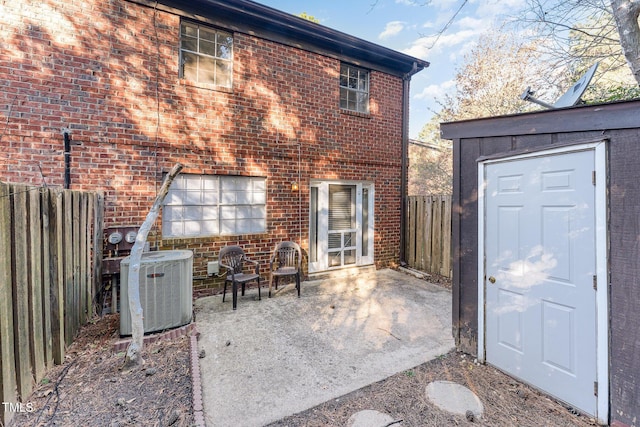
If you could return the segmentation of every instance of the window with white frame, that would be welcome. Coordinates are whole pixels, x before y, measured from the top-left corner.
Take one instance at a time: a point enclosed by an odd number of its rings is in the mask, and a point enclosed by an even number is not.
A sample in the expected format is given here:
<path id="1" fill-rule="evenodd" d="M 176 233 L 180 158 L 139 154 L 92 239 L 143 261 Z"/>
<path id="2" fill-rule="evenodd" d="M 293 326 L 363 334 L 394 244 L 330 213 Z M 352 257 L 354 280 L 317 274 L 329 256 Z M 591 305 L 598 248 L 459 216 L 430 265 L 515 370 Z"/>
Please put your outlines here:
<path id="1" fill-rule="evenodd" d="M 162 230 L 163 237 L 173 238 L 262 233 L 266 231 L 266 179 L 258 177 L 199 175 L 182 174 L 175 178 L 163 203 Z"/>
<path id="2" fill-rule="evenodd" d="M 180 77 L 195 82 L 230 88 L 232 84 L 232 72 L 233 34 L 207 26 L 187 21 L 181 21 L 180 73 Z"/>
<path id="3" fill-rule="evenodd" d="M 369 71 L 358 67 L 342 63 L 340 71 L 340 108 L 356 112 L 369 113 Z"/>

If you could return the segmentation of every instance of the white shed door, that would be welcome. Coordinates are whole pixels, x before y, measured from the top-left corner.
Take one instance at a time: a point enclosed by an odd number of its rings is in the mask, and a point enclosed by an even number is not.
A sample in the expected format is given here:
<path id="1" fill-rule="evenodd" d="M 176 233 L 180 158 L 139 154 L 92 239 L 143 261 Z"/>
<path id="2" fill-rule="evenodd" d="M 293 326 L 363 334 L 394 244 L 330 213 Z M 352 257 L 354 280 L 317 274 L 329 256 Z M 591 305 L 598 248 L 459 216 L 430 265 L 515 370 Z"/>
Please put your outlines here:
<path id="1" fill-rule="evenodd" d="M 594 391 L 596 376 L 596 294 L 593 277 L 596 273 L 595 224 L 595 187 L 592 180 L 595 159 L 593 150 L 589 150 L 487 164 L 485 170 L 485 283 L 486 361 L 491 364 L 589 414 L 596 414 L 596 398 Z"/>

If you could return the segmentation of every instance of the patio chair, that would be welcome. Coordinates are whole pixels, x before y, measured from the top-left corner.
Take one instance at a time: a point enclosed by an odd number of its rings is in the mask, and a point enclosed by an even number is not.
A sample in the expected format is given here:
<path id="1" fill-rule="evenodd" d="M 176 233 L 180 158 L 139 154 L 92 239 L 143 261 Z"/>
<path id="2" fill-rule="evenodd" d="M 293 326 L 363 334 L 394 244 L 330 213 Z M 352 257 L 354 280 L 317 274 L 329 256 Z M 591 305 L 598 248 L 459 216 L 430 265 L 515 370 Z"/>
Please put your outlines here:
<path id="1" fill-rule="evenodd" d="M 278 278 L 285 276 L 295 276 L 296 287 L 298 295 L 300 298 L 301 278 L 300 280 L 301 266 L 301 250 L 299 245 L 294 242 L 286 241 L 277 244 L 270 261 L 269 297 L 271 297 L 271 291 L 273 279 L 275 278 L 275 289 L 278 290 Z"/>
<path id="2" fill-rule="evenodd" d="M 236 310 L 237 304 L 237 296 L 238 284 L 242 285 L 242 296 L 245 296 L 245 285 L 249 282 L 256 281 L 258 285 L 258 290 L 259 300 L 261 300 L 259 265 L 257 261 L 250 260 L 240 246 L 228 246 L 221 249 L 219 253 L 219 265 L 227 270 L 224 284 L 223 297 L 223 302 L 225 301 L 226 291 L 228 282 L 232 282 L 233 306 L 233 310 Z M 245 263 L 256 265 L 253 271 L 245 273 Z"/>

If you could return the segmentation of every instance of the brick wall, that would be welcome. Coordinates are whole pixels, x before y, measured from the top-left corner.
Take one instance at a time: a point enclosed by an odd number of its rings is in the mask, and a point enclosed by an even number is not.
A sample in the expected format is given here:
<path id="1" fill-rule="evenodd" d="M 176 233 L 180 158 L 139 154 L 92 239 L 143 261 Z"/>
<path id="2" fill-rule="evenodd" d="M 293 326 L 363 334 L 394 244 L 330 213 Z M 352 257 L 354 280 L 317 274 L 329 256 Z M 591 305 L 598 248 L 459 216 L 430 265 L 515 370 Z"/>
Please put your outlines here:
<path id="1" fill-rule="evenodd" d="M 64 166 L 62 127 L 71 130 L 71 189 L 105 191 L 105 227 L 140 225 L 150 208 L 164 173 L 177 162 L 184 163 L 184 173 L 253 175 L 267 177 L 267 234 L 199 239 L 161 239 L 158 226 L 149 237 L 150 243 L 164 248 L 186 248 L 194 250 L 194 275 L 205 276 L 206 260 L 215 259 L 221 245 L 242 244 L 253 257 L 265 262 L 275 242 L 283 240 L 300 240 L 304 249 L 308 248 L 309 182 L 313 179 L 369 180 L 375 183 L 376 261 L 379 268 L 398 261 L 400 224 L 401 107 L 402 80 L 376 71 L 370 74 L 370 115 L 344 113 L 338 107 L 338 60 L 235 32 L 233 90 L 202 89 L 178 78 L 179 16 L 120 0 L 80 2 L 45 0 L 38 2 L 0 2 L 0 174 L 2 181 L 63 186 Z M 300 181 L 300 193 L 291 191 L 290 182 Z"/>

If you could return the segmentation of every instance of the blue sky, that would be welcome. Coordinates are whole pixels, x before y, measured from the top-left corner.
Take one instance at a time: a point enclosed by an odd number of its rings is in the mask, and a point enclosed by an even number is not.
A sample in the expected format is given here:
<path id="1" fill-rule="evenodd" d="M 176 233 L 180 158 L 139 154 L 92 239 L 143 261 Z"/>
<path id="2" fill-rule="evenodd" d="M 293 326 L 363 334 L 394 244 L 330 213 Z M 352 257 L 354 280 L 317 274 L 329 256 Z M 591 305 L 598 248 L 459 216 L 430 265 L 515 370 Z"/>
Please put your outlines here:
<path id="1" fill-rule="evenodd" d="M 434 100 L 453 90 L 455 73 L 464 57 L 474 46 L 479 35 L 511 15 L 518 14 L 526 0 L 315 0 L 257 0 L 257 2 L 294 15 L 304 12 L 320 20 L 321 24 L 380 45 L 429 61 L 431 66 L 414 76 L 411 83 L 410 118 L 410 137 L 415 139 L 423 126 L 433 115 L 432 110 L 438 108 Z M 437 39 L 437 35 L 455 15 L 454 19 L 443 34 Z"/>

